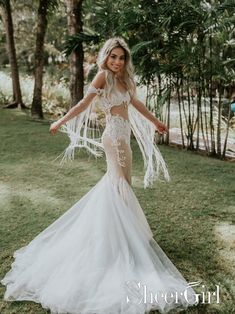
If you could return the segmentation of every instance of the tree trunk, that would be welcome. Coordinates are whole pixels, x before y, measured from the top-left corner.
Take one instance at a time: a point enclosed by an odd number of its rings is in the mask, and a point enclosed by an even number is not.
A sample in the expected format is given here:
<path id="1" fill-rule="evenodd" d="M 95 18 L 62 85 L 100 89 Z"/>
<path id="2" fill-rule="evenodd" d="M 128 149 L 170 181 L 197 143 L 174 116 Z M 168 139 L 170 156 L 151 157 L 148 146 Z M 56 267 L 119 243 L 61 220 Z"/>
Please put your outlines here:
<path id="1" fill-rule="evenodd" d="M 176 86 L 178 101 L 179 113 L 180 123 L 181 137 L 182 143 L 182 147 L 185 148 L 184 138 L 184 134 L 182 118 L 182 116 L 181 101 L 182 100 L 183 103 L 183 98 L 181 100 L 180 94 L 180 84 L 178 75 L 177 74 L 177 79 Z"/>
<path id="2" fill-rule="evenodd" d="M 205 134 L 206 132 L 205 137 L 207 154 L 210 155 L 210 151 L 209 136 L 208 124 L 207 107 L 207 103 L 206 86 L 206 80 L 203 80 L 203 87 L 202 85 L 203 93 L 203 98 L 204 112 L 205 128 Z"/>
<path id="3" fill-rule="evenodd" d="M 210 77 L 209 82 L 210 86 L 209 88 L 210 106 L 210 130 L 211 148 L 211 153 L 209 153 L 213 156 L 216 156 L 215 142 L 214 127 L 213 107 L 213 76 L 212 71 L 213 73 L 212 66 L 212 48 L 213 50 L 212 43 L 212 35 L 210 35 L 209 38 L 209 46 L 210 56 L 209 60 L 210 70 Z"/>
<path id="4" fill-rule="evenodd" d="M 44 42 L 47 26 L 48 1 L 40 0 L 38 10 L 38 17 L 36 37 L 35 61 L 35 79 L 31 112 L 32 117 L 43 119 L 42 102 L 42 95 L 43 77 L 44 55 Z"/>
<path id="5" fill-rule="evenodd" d="M 169 131 L 170 129 L 170 116 L 171 94 L 171 75 L 170 73 L 169 79 L 169 83 L 168 87 L 169 89 L 169 93 L 167 101 L 167 127 Z M 168 145 L 169 145 L 170 139 L 169 132 L 167 132 L 166 135 L 166 139 L 165 143 Z M 167 85 L 168 83 L 168 78 L 167 80 Z"/>
<path id="6" fill-rule="evenodd" d="M 202 95 L 202 90 L 201 83 L 202 75 L 201 62 L 200 57 L 199 55 L 198 66 L 198 74 L 197 91 L 197 129 L 196 146 L 196 150 L 199 151 L 200 138 L 201 120 Z"/>
<path id="7" fill-rule="evenodd" d="M 230 114 L 231 112 L 231 104 L 229 104 L 229 109 L 227 122 L 226 129 L 226 134 L 224 142 L 223 152 L 222 155 L 222 159 L 225 159 L 226 155 L 227 142 L 229 131 Z"/>
<path id="8" fill-rule="evenodd" d="M 12 77 L 13 97 L 13 103 L 6 106 L 8 108 L 12 108 L 17 107 L 26 108 L 22 101 L 22 97 L 20 85 L 18 66 L 17 62 L 15 46 L 14 39 L 14 30 L 12 18 L 11 7 L 10 0 L 6 0 L 4 4 L 1 8 L 1 13 L 5 27 L 6 31 L 7 50 L 8 50 L 10 66 L 11 68 Z"/>
<path id="9" fill-rule="evenodd" d="M 198 152 L 199 148 L 199 144 L 200 138 L 199 140 L 200 134 L 199 135 L 200 131 L 200 111 L 201 101 L 200 86 L 198 86 L 197 93 L 198 94 L 197 97 L 197 115 L 195 123 L 196 122 L 197 122 L 196 143 L 196 149 Z M 198 83 L 197 83 L 198 85 L 200 84 Z"/>
<path id="10" fill-rule="evenodd" d="M 223 89 L 221 84 L 222 84 L 220 80 L 218 90 L 219 95 L 218 110 L 218 114 L 217 131 L 217 155 L 220 159 L 221 157 L 221 130 L 222 108 L 222 93 Z"/>
<path id="11" fill-rule="evenodd" d="M 186 84 L 187 91 L 188 107 L 188 132 L 189 142 L 188 146 L 190 150 L 194 150 L 193 133 L 193 120 L 191 114 L 191 102 L 190 91 L 189 82 L 189 78 L 187 78 L 187 86 Z"/>
<path id="12" fill-rule="evenodd" d="M 78 103 L 77 102 L 83 98 L 84 78 L 84 72 L 83 67 L 84 55 L 83 46 L 80 41 L 75 49 L 72 54 L 70 60 L 70 87 L 71 103 L 70 108 Z M 82 32 L 83 23 L 82 22 L 82 0 L 67 0 L 67 15 L 68 27 L 69 35 L 74 35 Z"/>

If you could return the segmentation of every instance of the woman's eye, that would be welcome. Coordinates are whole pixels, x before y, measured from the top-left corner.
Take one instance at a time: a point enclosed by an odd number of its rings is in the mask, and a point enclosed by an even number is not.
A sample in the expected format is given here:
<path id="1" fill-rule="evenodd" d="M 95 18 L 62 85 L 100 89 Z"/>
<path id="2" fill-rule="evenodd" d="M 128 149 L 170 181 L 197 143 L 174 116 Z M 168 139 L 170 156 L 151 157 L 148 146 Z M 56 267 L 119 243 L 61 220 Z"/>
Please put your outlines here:
<path id="1" fill-rule="evenodd" d="M 120 57 L 118 58 L 117 56 L 113 55 L 109 56 L 113 59 L 118 59 L 122 61 L 126 59 L 124 57 Z"/>

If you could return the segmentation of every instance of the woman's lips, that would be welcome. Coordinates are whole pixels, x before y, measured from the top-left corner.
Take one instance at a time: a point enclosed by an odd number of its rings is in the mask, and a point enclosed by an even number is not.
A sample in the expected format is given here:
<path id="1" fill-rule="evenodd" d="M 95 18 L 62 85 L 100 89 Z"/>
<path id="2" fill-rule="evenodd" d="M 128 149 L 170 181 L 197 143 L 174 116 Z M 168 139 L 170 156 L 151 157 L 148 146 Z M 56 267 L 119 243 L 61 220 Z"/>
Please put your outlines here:
<path id="1" fill-rule="evenodd" d="M 114 66 L 113 64 L 113 68 L 118 69 L 119 69 L 119 66 Z"/>

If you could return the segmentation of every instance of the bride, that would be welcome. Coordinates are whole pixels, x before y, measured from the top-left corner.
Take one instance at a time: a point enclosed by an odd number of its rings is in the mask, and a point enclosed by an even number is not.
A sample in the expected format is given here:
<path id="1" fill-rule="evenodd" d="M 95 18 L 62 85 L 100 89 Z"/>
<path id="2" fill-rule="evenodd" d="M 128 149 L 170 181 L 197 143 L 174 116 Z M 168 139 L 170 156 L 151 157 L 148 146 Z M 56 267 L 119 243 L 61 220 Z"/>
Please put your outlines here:
<path id="1" fill-rule="evenodd" d="M 64 153 L 63 160 L 72 158 L 76 147 L 84 147 L 95 156 L 105 153 L 107 164 L 107 172 L 93 188 L 60 217 L 39 234 L 27 245 L 14 252 L 14 260 L 9 271 L 1 281 L 7 288 L 3 299 L 10 301 L 30 300 L 41 304 L 43 308 L 48 309 L 55 314 L 144 314 L 156 309 L 161 313 L 166 313 L 172 310 L 176 312 L 196 304 L 195 292 L 190 284 L 184 278 L 155 241 L 149 225 L 131 186 L 132 152 L 130 144 L 131 130 L 133 132 L 143 155 L 145 170 L 144 187 L 149 186 L 162 175 L 167 182 L 170 178 L 166 165 L 154 141 L 154 134 L 156 130 L 160 133 L 168 132 L 167 127 L 154 116 L 136 96 L 136 89 L 133 77 L 133 70 L 129 48 L 121 37 L 108 39 L 100 51 L 98 58 L 99 71 L 86 92 L 86 96 L 63 117 L 50 125 L 50 131 L 53 135 L 59 129 L 70 137 L 71 143 Z M 106 119 L 106 126 L 101 138 L 89 128 L 95 102 L 100 104 Z"/>

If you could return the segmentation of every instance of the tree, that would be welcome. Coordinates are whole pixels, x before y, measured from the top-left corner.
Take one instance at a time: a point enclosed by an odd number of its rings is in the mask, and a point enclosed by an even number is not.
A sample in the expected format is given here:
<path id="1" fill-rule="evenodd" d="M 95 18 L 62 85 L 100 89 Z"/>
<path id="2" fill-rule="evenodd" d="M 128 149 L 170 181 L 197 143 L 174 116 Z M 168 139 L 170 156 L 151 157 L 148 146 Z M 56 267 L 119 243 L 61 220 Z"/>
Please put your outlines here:
<path id="1" fill-rule="evenodd" d="M 84 58 L 84 54 L 82 42 L 78 41 L 75 48 L 72 52 L 70 59 L 70 86 L 71 102 L 71 106 L 74 106 L 79 100 L 83 98 L 84 78 L 83 64 Z M 82 33 L 82 26 L 83 28 L 81 11 L 82 9 L 82 4 L 83 0 L 67 0 L 67 12 L 68 30 L 70 36 Z"/>
<path id="2" fill-rule="evenodd" d="M 222 100 L 225 88 L 231 93 L 231 87 L 234 83 L 234 1 L 230 0 L 223 1 L 219 0 L 211 1 L 180 0 L 174 1 L 133 0 L 131 8 L 129 0 L 122 2 L 122 12 L 119 22 L 119 31 L 128 37 L 132 51 L 135 67 L 141 79 L 141 83 L 145 84 L 152 93 L 148 93 L 149 106 L 154 112 L 158 111 L 153 106 L 160 103 L 164 105 L 168 123 L 170 118 L 170 104 L 177 92 L 182 142 L 184 147 L 184 135 L 187 139 L 187 149 L 193 149 L 200 150 L 199 139 L 203 141 L 207 154 L 221 159 L 221 136 L 223 104 Z M 157 103 L 155 100 L 157 95 Z M 218 97 L 214 94 L 216 92 Z"/>
<path id="3" fill-rule="evenodd" d="M 7 49 L 9 54 L 9 59 L 11 70 L 12 75 L 13 95 L 13 103 L 6 106 L 8 108 L 12 108 L 17 107 L 26 108 L 22 101 L 22 97 L 20 85 L 18 66 L 17 61 L 15 45 L 14 38 L 14 30 L 12 18 L 12 14 L 10 0 L 4 0 L 0 1 L 0 11 L 5 26 L 6 32 Z"/>
<path id="4" fill-rule="evenodd" d="M 52 12 L 56 8 L 58 4 L 58 0 L 49 0 L 45 1 L 43 0 L 39 0 L 37 19 L 36 43 L 35 54 L 35 79 L 31 112 L 32 117 L 43 119 L 42 100 L 43 73 L 44 61 L 44 42 L 47 28 L 48 20 L 48 13 Z"/>

